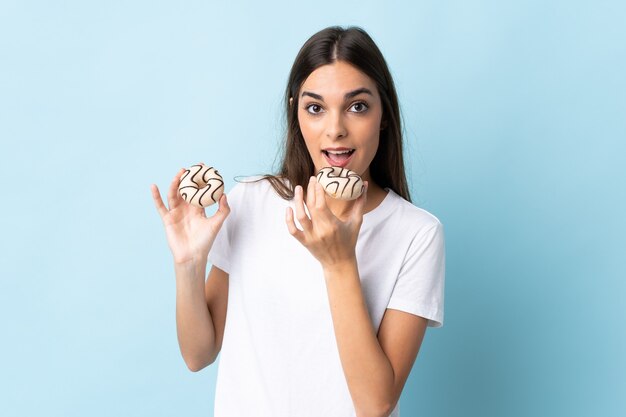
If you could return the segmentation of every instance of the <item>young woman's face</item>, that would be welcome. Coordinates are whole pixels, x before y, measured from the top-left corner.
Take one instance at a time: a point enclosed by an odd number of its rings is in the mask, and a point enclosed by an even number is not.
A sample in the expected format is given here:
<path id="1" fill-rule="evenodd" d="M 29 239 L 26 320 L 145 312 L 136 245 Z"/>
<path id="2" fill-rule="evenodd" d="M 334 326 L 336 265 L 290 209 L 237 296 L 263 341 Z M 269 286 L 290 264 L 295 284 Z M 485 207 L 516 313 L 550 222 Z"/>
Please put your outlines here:
<path id="1" fill-rule="evenodd" d="M 382 114 L 382 104 L 375 83 L 366 75 L 348 63 L 336 60 L 333 64 L 325 65 L 312 72 L 302 85 L 299 94 L 298 122 L 307 147 L 317 172 L 325 166 L 335 166 L 344 167 L 358 173 L 365 180 L 370 180 L 369 167 L 378 149 Z"/>

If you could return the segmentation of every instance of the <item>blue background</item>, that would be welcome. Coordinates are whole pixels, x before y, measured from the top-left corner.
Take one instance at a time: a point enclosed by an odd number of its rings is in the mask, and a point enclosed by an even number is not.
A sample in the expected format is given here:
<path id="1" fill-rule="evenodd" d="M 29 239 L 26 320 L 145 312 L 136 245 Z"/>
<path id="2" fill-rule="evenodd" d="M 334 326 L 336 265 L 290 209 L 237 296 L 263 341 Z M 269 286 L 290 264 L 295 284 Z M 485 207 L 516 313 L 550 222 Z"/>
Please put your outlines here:
<path id="1" fill-rule="evenodd" d="M 270 172 L 282 134 L 282 95 L 290 67 L 302 43 L 316 31 L 333 24 L 362 26 L 371 34 L 385 55 L 397 85 L 405 123 L 411 188 L 415 203 L 436 215 L 445 225 L 447 248 L 445 327 L 429 330 L 401 399 L 402 416 L 618 416 L 626 411 L 626 326 L 625 285 L 626 75 L 626 7 L 623 2 L 521 1 L 388 2 L 346 1 L 224 3 L 141 1 L 5 1 L 0 1 L 0 329 L 0 413 L 4 416 L 212 416 L 216 365 L 194 374 L 186 368 L 178 348 L 175 325 L 175 285 L 172 260 L 148 187 L 154 182 L 164 191 L 179 168 L 201 161 L 218 166 L 232 188 L 234 176 Z"/>

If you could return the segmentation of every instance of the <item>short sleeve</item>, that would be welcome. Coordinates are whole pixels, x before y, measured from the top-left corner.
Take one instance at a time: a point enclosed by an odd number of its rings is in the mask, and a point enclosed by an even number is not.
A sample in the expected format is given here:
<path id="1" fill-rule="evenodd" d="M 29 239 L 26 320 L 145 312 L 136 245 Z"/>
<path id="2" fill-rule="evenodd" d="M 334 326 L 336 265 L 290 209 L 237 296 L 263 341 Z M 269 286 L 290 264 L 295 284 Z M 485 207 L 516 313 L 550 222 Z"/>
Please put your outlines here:
<path id="1" fill-rule="evenodd" d="M 443 225 L 438 222 L 424 233 L 417 234 L 411 243 L 406 255 L 387 307 L 411 313 L 428 319 L 428 327 L 439 327 L 443 326 L 444 308 L 445 256 L 445 242 Z"/>
<path id="2" fill-rule="evenodd" d="M 228 225 L 230 216 L 228 216 L 217 235 L 208 256 L 208 262 L 213 265 L 230 274 L 230 264 L 228 256 L 230 252 L 230 240 L 228 234 L 229 225 Z"/>
<path id="3" fill-rule="evenodd" d="M 240 210 L 239 203 L 243 185 L 239 183 L 227 195 L 229 206 L 231 210 L 230 214 L 228 215 L 218 233 L 207 258 L 209 263 L 230 274 L 231 265 L 230 264 L 233 235 L 236 230 L 236 222 L 238 211 Z"/>

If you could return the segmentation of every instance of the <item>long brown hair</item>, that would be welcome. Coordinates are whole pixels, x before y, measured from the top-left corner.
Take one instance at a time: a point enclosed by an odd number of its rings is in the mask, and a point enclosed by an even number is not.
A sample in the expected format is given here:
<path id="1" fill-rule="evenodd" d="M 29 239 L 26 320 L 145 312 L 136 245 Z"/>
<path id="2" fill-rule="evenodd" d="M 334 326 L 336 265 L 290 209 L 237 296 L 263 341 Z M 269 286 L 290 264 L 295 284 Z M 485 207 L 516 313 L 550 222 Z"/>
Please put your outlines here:
<path id="1" fill-rule="evenodd" d="M 353 26 L 345 29 L 339 26 L 331 26 L 318 32 L 308 39 L 299 51 L 291 69 L 284 97 L 284 102 L 287 118 L 287 129 L 284 146 L 281 150 L 282 163 L 277 175 L 266 175 L 258 180 L 267 179 L 282 198 L 288 200 L 293 198 L 295 185 L 301 185 L 305 190 L 310 177 L 316 174 L 314 165 L 307 149 L 298 121 L 299 90 L 306 79 L 315 69 L 339 60 L 347 62 L 367 75 L 376 83 L 383 108 L 379 147 L 370 165 L 371 180 L 383 188 L 388 187 L 408 201 L 410 197 L 404 168 L 402 131 L 398 101 L 394 83 L 383 55 L 372 39 L 362 28 Z M 283 179 L 289 179 L 289 184 L 284 184 Z"/>

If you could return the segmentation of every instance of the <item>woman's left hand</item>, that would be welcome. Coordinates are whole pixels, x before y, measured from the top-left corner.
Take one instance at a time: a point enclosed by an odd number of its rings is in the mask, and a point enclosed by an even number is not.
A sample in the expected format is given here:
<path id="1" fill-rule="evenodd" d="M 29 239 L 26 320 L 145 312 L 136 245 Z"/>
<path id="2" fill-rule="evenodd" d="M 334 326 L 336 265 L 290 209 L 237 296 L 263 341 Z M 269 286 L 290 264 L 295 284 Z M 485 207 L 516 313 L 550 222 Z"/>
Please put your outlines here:
<path id="1" fill-rule="evenodd" d="M 356 260 L 356 244 L 359 232 L 363 219 L 364 209 L 367 197 L 367 181 L 363 193 L 355 202 L 347 219 L 343 221 L 336 217 L 326 204 L 325 191 L 317 181 L 316 177 L 311 177 L 308 185 L 306 203 L 304 202 L 302 186 L 297 185 L 294 191 L 294 196 L 296 212 L 296 216 L 303 230 L 298 229 L 295 224 L 293 211 L 291 207 L 287 207 L 286 221 L 290 234 L 306 247 L 317 260 L 326 268 L 340 265 L 346 262 L 352 262 Z M 310 217 L 306 214 L 304 204 L 310 213 Z"/>

